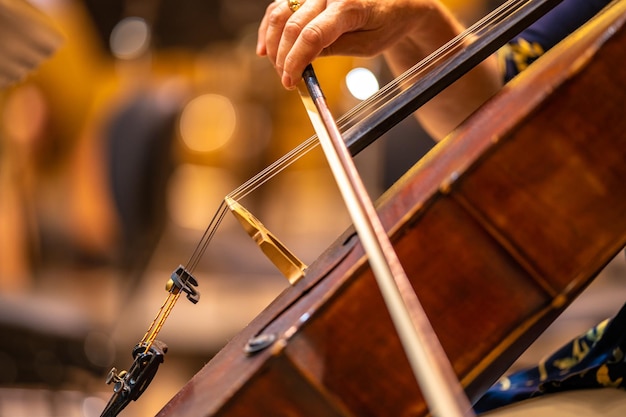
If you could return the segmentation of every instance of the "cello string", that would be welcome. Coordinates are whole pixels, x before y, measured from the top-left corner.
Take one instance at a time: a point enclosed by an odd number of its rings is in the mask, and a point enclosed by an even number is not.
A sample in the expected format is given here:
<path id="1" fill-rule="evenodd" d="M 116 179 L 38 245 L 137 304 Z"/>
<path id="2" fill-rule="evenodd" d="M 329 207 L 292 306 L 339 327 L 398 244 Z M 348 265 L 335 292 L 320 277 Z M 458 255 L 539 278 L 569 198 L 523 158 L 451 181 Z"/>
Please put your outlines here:
<path id="1" fill-rule="evenodd" d="M 309 151 L 318 144 L 314 136 L 305 141 L 297 147 L 252 178 L 236 189 L 227 195 L 237 201 L 244 197 L 258 187 L 266 182 Z M 195 249 L 186 265 L 187 270 L 192 273 L 196 266 L 216 232 L 224 217 L 227 210 L 225 203 L 222 201 L 201 238 L 199 244 Z"/>
<path id="2" fill-rule="evenodd" d="M 368 99 L 363 101 L 341 117 L 337 123 L 342 132 L 349 126 L 360 120 L 363 114 L 367 114 L 371 108 L 387 101 L 407 84 L 412 84 L 418 78 L 463 46 L 468 38 L 472 37 L 477 39 L 494 26 L 494 22 L 502 21 L 531 1 L 508 0 L 500 6 L 477 22 L 400 76 L 389 83 Z M 243 198 L 252 192 L 319 145 L 318 137 L 314 135 L 227 195 L 237 201 Z M 185 269 L 192 274 L 213 238 L 227 211 L 226 202 L 222 201 L 205 230 L 187 263 Z M 180 291 L 173 296 L 168 295 L 141 342 L 148 344 L 147 351 L 168 317 L 180 295 Z"/>
<path id="3" fill-rule="evenodd" d="M 497 22 L 501 21 L 525 6 L 528 1 L 509 0 L 487 15 L 400 76 L 385 86 L 370 98 L 360 103 L 338 120 L 338 125 L 342 131 L 348 126 L 359 120 L 361 115 L 367 114 L 369 109 L 389 100 L 389 97 L 394 95 L 405 85 L 410 84 L 463 45 L 469 37 L 479 38 Z M 237 201 L 243 198 L 313 149 L 318 145 L 317 136 L 314 135 L 294 149 L 231 192 L 228 196 Z M 188 263 L 191 273 L 196 266 L 213 237 L 225 214 L 226 208 L 222 202 L 193 253 Z"/>
<path id="4" fill-rule="evenodd" d="M 494 21 L 498 21 L 509 16 L 512 10 L 521 7 L 521 1 L 509 1 L 481 19 L 473 26 L 432 54 L 399 78 L 385 86 L 376 94 L 355 107 L 338 120 L 338 125 L 344 129 L 346 125 L 354 123 L 355 116 L 365 114 L 372 106 L 377 106 L 382 102 L 388 101 L 389 96 L 396 93 L 399 85 L 414 82 L 415 77 L 431 69 L 433 65 L 439 62 L 456 50 L 470 36 L 477 37 L 487 28 L 491 27 Z M 299 152 L 306 153 L 317 145 L 315 135 L 298 147 L 232 192 L 229 196 L 236 200 L 244 197 L 251 191 L 275 175 L 274 169 L 281 170 L 285 164 L 290 164 L 292 155 L 296 160 L 303 154 Z"/>
<path id="5" fill-rule="evenodd" d="M 374 106 L 378 106 L 382 102 L 388 101 L 390 95 L 395 95 L 399 86 L 408 83 L 413 83 L 416 77 L 431 69 L 436 64 L 462 46 L 465 40 L 470 37 L 479 37 L 484 30 L 492 27 L 494 21 L 499 21 L 509 16 L 511 12 L 519 8 L 523 2 L 515 1 L 508 1 L 480 20 L 470 28 L 466 30 L 401 76 L 384 87 L 369 99 L 362 102 L 351 110 L 338 120 L 338 125 L 344 129 L 346 125 L 354 123 L 355 115 L 361 115 Z M 228 196 L 236 200 L 242 198 L 272 177 L 277 173 L 273 170 L 282 170 L 284 166 L 289 164 L 316 146 L 316 136 L 312 136 L 295 149 L 232 192 Z"/>
<path id="6" fill-rule="evenodd" d="M 215 234 L 225 215 L 227 210 L 225 202 L 223 200 L 213 216 L 200 241 L 196 247 L 185 267 L 191 275 L 194 271 L 198 263 Z"/>
<path id="7" fill-rule="evenodd" d="M 249 180 L 227 195 L 235 200 L 238 200 L 244 197 L 259 186 L 275 176 L 279 172 L 306 154 L 312 149 L 318 145 L 316 135 L 306 140 L 293 150 L 279 159 Z"/>
<path id="8" fill-rule="evenodd" d="M 346 119 L 352 119 L 357 114 L 361 114 L 366 110 L 388 100 L 390 95 L 395 95 L 397 90 L 404 85 L 414 83 L 416 79 L 431 69 L 438 63 L 463 46 L 468 38 L 478 38 L 494 26 L 494 22 L 498 22 L 509 17 L 513 13 L 517 11 L 525 5 L 529 1 L 509 0 L 447 43 L 385 86 L 369 99 L 365 100 L 351 110 L 338 120 L 338 124 L 346 121 Z"/>
<path id="9" fill-rule="evenodd" d="M 463 35 L 456 38 L 448 45 L 443 47 L 421 62 L 418 67 L 414 67 L 413 69 L 385 87 L 369 99 L 364 101 L 338 120 L 338 124 L 344 128 L 347 124 L 351 124 L 356 116 L 364 113 L 373 106 L 377 106 L 381 102 L 387 101 L 390 94 L 394 94 L 397 90 L 398 85 L 413 81 L 416 75 L 421 74 L 425 71 L 431 69 L 434 63 L 437 63 L 459 47 L 467 37 L 479 35 L 479 33 L 487 23 L 503 17 L 503 10 L 506 11 L 512 6 L 510 1 L 507 6 L 493 12 L 491 17 L 488 16 L 482 19 L 470 30 L 466 30 Z M 250 192 L 276 174 L 275 170 L 281 170 L 284 166 L 289 164 L 316 146 L 316 136 L 313 136 L 291 152 L 238 188 L 228 196 L 236 200 L 244 197 Z"/>
<path id="10" fill-rule="evenodd" d="M 469 37 L 479 38 L 492 28 L 494 24 L 507 18 L 522 8 L 530 1 L 508 0 L 477 22 L 400 76 L 389 83 L 368 99 L 363 101 L 341 117 L 336 123 L 342 131 L 348 126 L 359 120 L 361 115 L 368 113 L 369 109 L 389 100 L 389 97 L 394 95 L 405 85 L 414 83 L 416 79 L 463 46 Z M 319 144 L 316 134 L 314 135 L 227 195 L 237 201 L 245 197 L 313 149 Z M 223 201 L 205 231 L 187 264 L 190 272 L 194 269 L 211 241 L 227 210 Z"/>

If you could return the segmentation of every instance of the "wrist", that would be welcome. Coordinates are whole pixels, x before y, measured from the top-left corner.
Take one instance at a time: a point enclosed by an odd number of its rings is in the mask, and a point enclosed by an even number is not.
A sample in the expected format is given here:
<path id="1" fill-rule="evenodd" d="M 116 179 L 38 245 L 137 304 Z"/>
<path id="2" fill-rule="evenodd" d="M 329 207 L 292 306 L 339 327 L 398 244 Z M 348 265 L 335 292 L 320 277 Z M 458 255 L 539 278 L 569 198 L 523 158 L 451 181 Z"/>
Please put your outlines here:
<path id="1" fill-rule="evenodd" d="M 408 19 L 411 23 L 404 35 L 389 48 L 384 51 L 384 56 L 394 74 L 399 75 L 434 52 L 446 43 L 462 32 L 464 28 L 449 10 L 439 2 L 435 2 L 419 0 L 409 1 L 409 9 L 414 17 Z"/>

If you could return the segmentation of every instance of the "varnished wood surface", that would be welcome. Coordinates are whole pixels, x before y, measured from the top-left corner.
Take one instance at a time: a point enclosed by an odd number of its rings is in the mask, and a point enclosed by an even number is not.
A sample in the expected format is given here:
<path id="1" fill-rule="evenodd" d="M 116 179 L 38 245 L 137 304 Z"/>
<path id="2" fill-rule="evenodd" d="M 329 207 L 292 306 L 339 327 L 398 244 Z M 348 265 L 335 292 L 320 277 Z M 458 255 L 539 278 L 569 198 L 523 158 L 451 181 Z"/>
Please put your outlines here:
<path id="1" fill-rule="evenodd" d="M 556 48 L 484 106 L 456 132 L 439 145 L 380 200 L 380 213 L 400 258 L 443 346 L 472 399 L 489 386 L 626 243 L 626 117 L 626 67 L 623 63 L 625 1 L 621 2 Z M 427 412 L 360 246 L 349 233 L 309 268 L 306 277 L 279 297 L 213 359 L 165 406 L 158 416 L 421 416 Z M 249 357 L 243 351 L 250 338 L 260 334 L 277 336 L 276 343 Z"/>

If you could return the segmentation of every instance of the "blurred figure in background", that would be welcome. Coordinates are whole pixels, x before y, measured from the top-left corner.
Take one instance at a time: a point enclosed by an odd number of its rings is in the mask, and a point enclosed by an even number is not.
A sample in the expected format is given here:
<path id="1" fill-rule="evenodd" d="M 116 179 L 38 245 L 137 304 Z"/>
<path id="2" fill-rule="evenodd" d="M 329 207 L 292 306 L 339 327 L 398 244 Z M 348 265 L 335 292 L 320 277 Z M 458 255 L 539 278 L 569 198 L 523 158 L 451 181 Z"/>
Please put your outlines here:
<path id="1" fill-rule="evenodd" d="M 29 150 L 44 137 L 43 132 L 47 117 L 47 109 L 38 90 L 33 88 L 25 88 L 22 94 L 6 90 L 16 83 L 21 81 L 56 50 L 61 42 L 61 35 L 48 18 L 27 3 L 18 0 L 2 3 L 0 13 L 0 93 L 1 105 L 4 109 L 1 120 L 0 143 L 0 230 L 4 231 L 0 235 L 0 290 L 14 292 L 28 286 L 28 266 L 29 262 L 27 236 L 31 227 L 29 210 L 21 204 L 25 197 L 23 192 L 30 177 L 28 167 L 31 157 Z M 28 118 L 21 117 L 23 108 L 28 110 Z"/>
<path id="2" fill-rule="evenodd" d="M 107 67 L 102 54 L 98 54 L 87 26 L 78 18 L 76 9 L 61 7 L 53 9 L 58 26 L 63 28 L 64 42 L 52 59 L 43 63 L 29 79 L 6 92 L 5 106 L 2 110 L 3 126 L 3 144 L 14 153 L 3 154 L 3 164 L 13 165 L 11 176 L 15 181 L 7 183 L 6 192 L 12 188 L 15 195 L 22 195 L 14 212 L 21 212 L 29 226 L 22 231 L 15 230 L 12 237 L 3 232 L 6 243 L 1 253 L 24 251 L 22 255 L 17 254 L 15 258 L 28 259 L 28 271 L 0 271 L 3 281 L 10 274 L 29 275 L 31 281 L 37 274 L 37 266 L 49 252 L 40 250 L 44 246 L 58 254 L 73 241 L 75 247 L 83 247 L 85 253 L 105 252 L 114 240 L 114 221 L 100 172 L 99 153 L 94 147 L 94 103 L 102 96 L 103 75 Z M 23 241 L 22 245 L 10 245 L 13 240 Z M 52 243 L 48 240 L 50 236 L 55 236 Z M 21 222 L 14 222 L 14 229 Z"/>
<path id="3" fill-rule="evenodd" d="M 4 337 L 0 350 L 0 387 L 22 387 L 77 388 L 89 393 L 92 380 L 81 373 L 87 371 L 96 377 L 96 390 L 105 390 L 103 375 L 110 368 L 115 352 L 111 341 L 102 331 L 108 333 L 118 319 L 121 304 L 133 283 L 128 278 L 129 270 L 143 267 L 162 229 L 164 208 L 165 181 L 171 168 L 174 121 L 182 103 L 177 92 L 165 91 L 144 72 L 140 80 L 126 79 L 117 72 L 111 55 L 103 49 L 81 4 L 73 1 L 46 2 L 45 15 L 22 0 L 13 0 L 0 4 L 0 121 L 0 332 Z M 25 397 L 23 408 L 7 408 L 8 398 L 16 395 L 0 390 L 0 415 L 44 415 Z M 49 415 L 70 415 L 61 411 Z"/>

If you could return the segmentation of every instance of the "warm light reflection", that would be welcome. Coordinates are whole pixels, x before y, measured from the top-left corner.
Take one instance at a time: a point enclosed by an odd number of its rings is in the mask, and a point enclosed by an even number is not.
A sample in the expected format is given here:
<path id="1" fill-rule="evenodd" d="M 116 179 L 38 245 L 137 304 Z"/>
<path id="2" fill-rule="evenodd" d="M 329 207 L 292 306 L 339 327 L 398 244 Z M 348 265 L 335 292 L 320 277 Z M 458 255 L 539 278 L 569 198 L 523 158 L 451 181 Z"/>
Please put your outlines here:
<path id="1" fill-rule="evenodd" d="M 129 17 L 120 21 L 114 28 L 111 33 L 110 40 L 110 48 L 114 56 L 120 59 L 133 59 L 139 57 L 148 49 L 150 42 L 150 29 L 144 19 L 136 17 Z"/>
<path id="2" fill-rule="evenodd" d="M 349 91 L 356 98 L 360 100 L 365 100 L 371 96 L 379 90 L 379 83 L 374 74 L 368 69 L 360 67 L 352 70 L 346 75 L 345 81 Z"/>
<path id="3" fill-rule="evenodd" d="M 236 125 L 236 112 L 233 104 L 227 97 L 216 94 L 205 94 L 194 99 L 186 105 L 181 115 L 180 122 L 180 129 L 181 137 L 184 143 L 190 150 L 198 152 L 209 152 L 217 149 L 223 146 L 233 135 Z"/>
<path id="4" fill-rule="evenodd" d="M 226 195 L 236 188 L 235 180 L 227 170 L 211 167 L 188 164 L 183 164 L 177 168 L 170 180 L 168 192 L 168 204 L 169 212 L 173 222 L 181 227 L 196 230 L 205 230 L 219 205 Z"/>

